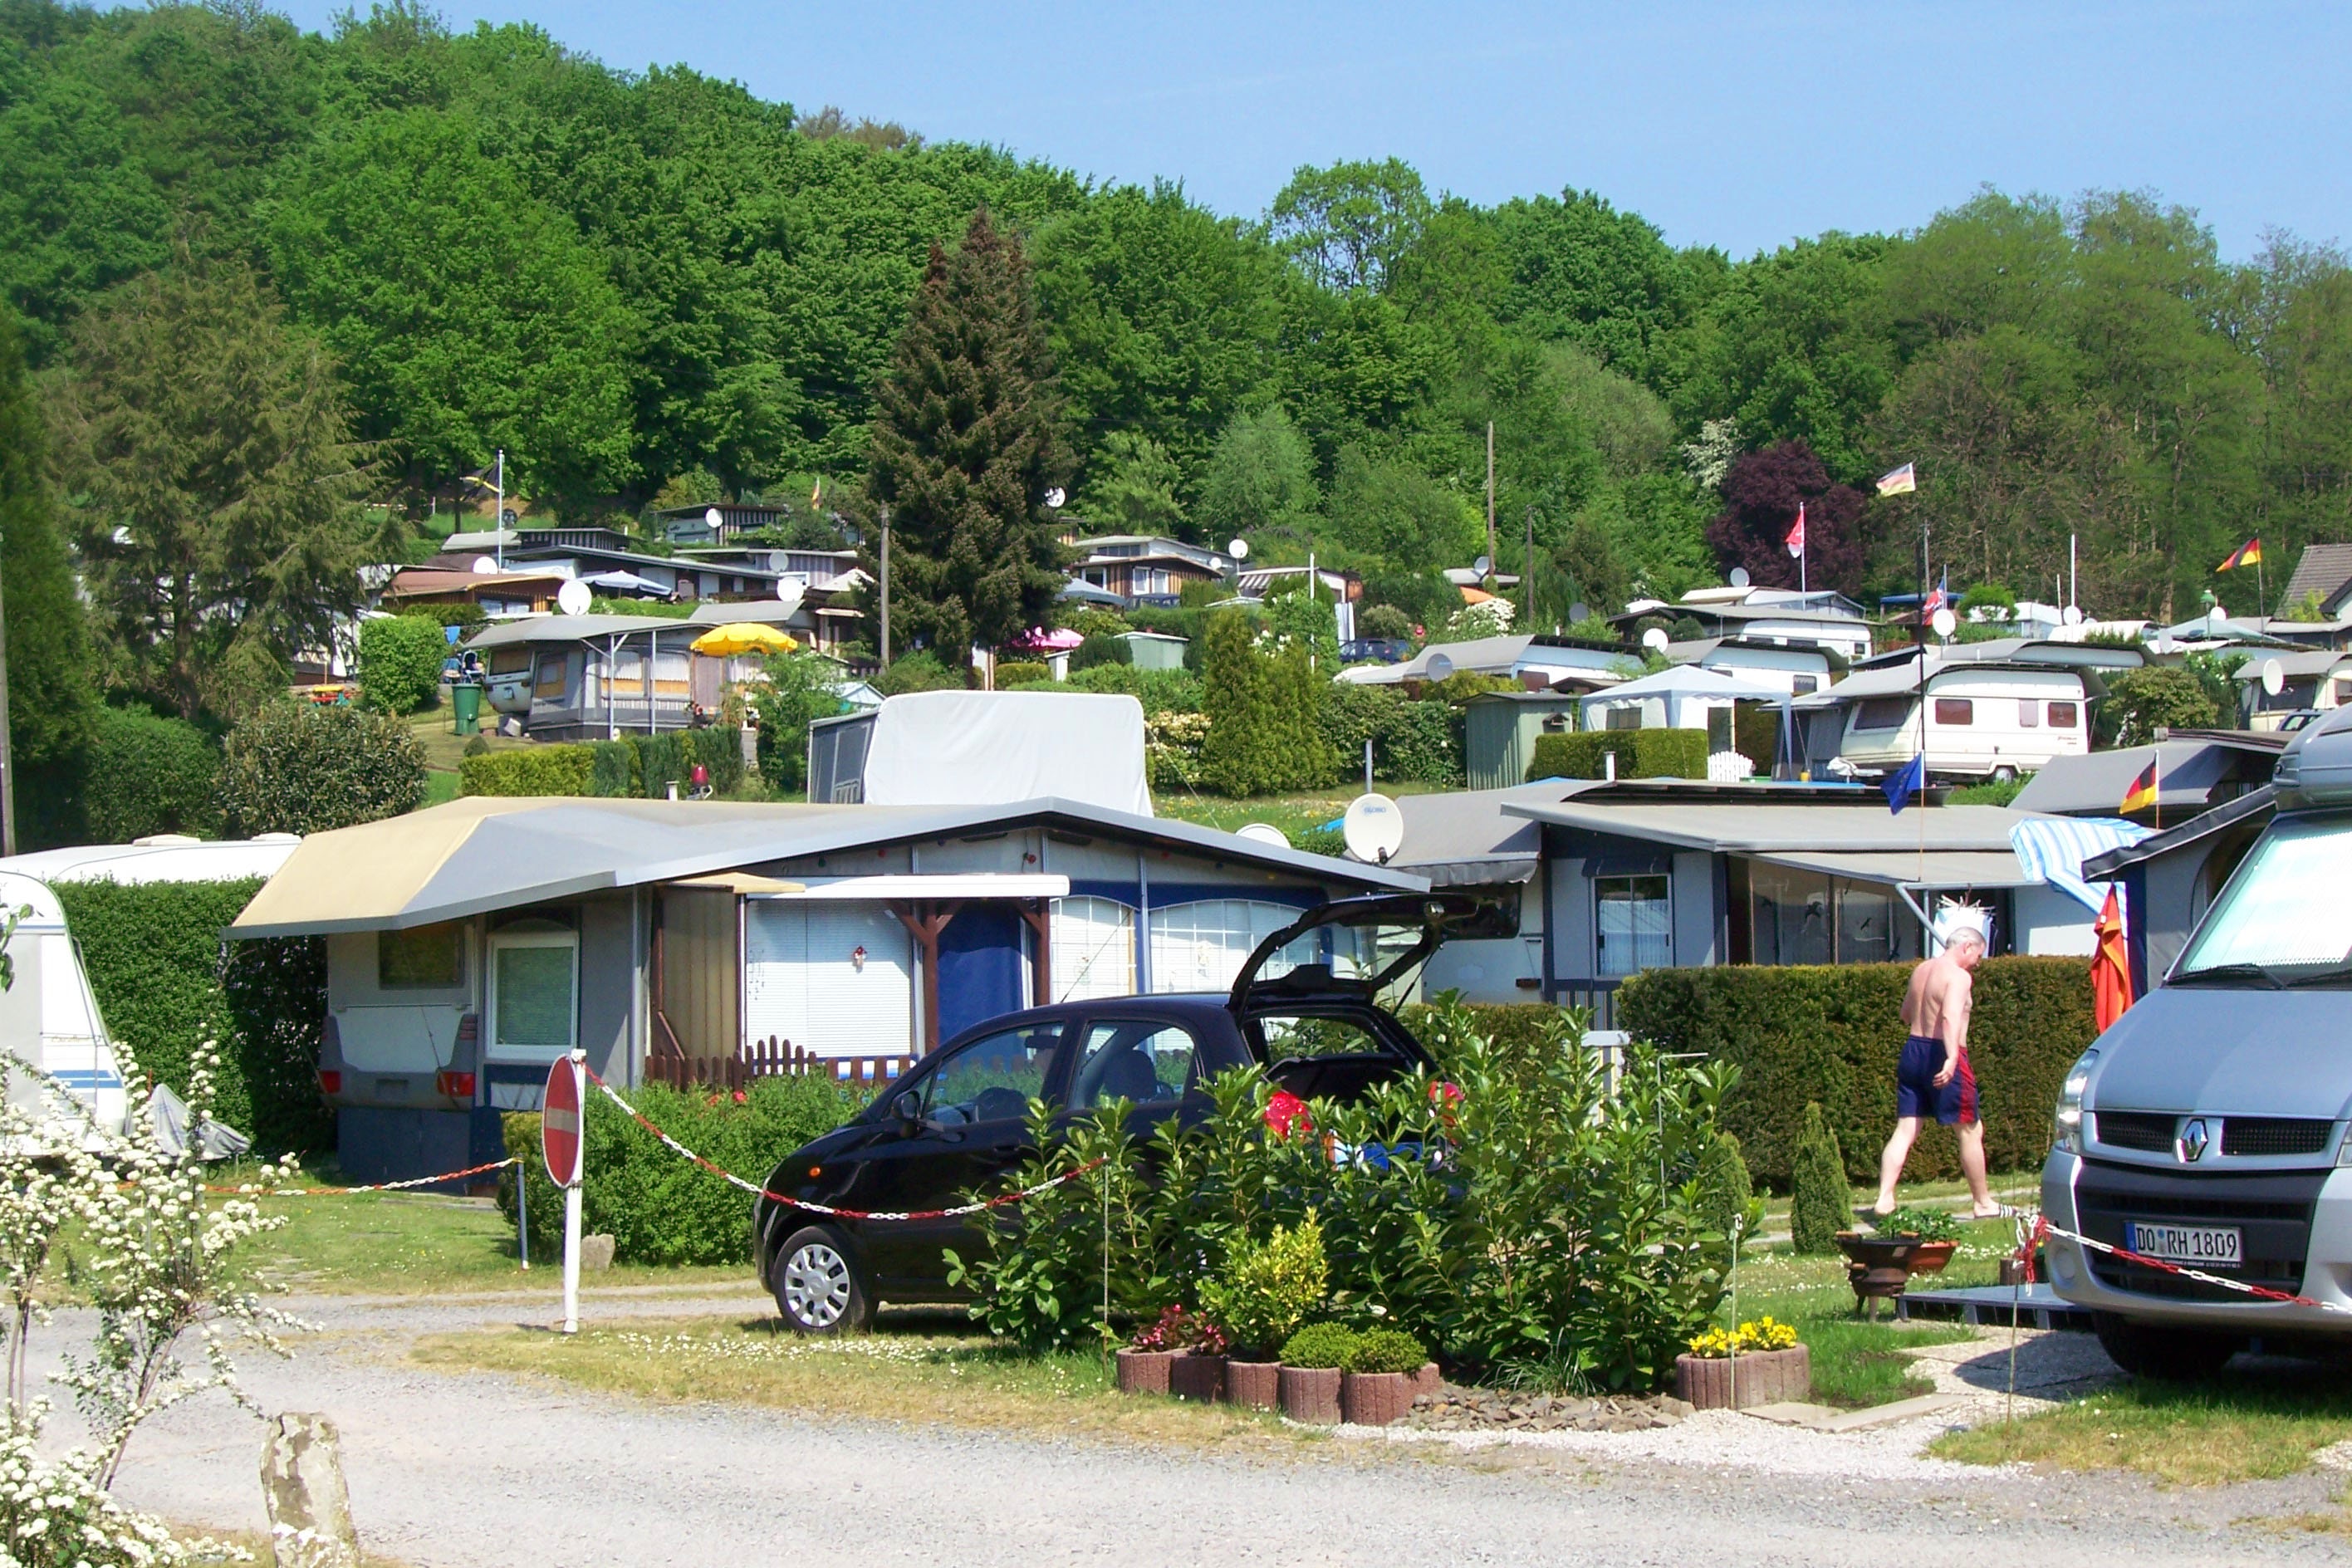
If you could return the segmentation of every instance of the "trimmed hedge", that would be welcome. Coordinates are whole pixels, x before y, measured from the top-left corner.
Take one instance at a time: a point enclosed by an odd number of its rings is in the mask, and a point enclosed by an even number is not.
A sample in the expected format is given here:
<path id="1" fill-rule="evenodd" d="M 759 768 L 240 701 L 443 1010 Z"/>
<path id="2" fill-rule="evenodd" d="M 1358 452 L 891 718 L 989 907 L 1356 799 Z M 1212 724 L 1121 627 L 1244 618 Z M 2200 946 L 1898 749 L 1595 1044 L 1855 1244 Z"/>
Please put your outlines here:
<path id="1" fill-rule="evenodd" d="M 1603 756 L 1616 754 L 1616 776 L 1621 779 L 1664 777 L 1703 779 L 1706 776 L 1707 736 L 1699 730 L 1653 728 L 1629 731 L 1595 731 L 1542 735 L 1538 739 L 1526 776 L 1530 781 L 1549 778 L 1599 779 L 1606 776 Z"/>
<path id="2" fill-rule="evenodd" d="M 209 837 L 219 833 L 221 814 L 218 789 L 223 756 L 218 743 L 194 724 L 135 710 L 107 707 L 98 710 L 84 768 L 83 811 L 89 843 L 122 843 L 158 833 L 174 832 Z"/>
<path id="3" fill-rule="evenodd" d="M 438 619 L 405 615 L 377 617 L 362 622 L 359 637 L 359 679 L 363 700 L 368 707 L 398 715 L 434 706 L 439 699 L 441 668 L 452 647 Z"/>
<path id="4" fill-rule="evenodd" d="M 751 1198 L 666 1148 L 601 1095 L 591 1095 L 587 1105 L 583 1233 L 613 1235 L 617 1262 L 664 1266 L 741 1264 L 751 1259 Z M 856 1091 L 827 1076 L 794 1075 L 758 1079 L 740 1103 L 728 1095 L 646 1085 L 627 1091 L 628 1098 L 656 1125 L 723 1168 L 761 1183 L 782 1157 L 846 1121 L 864 1103 Z M 521 1158 L 527 1176 L 532 1245 L 545 1256 L 560 1256 L 563 1205 L 560 1191 L 548 1182 L 541 1152 L 540 1117 L 511 1112 L 502 1118 L 506 1151 Z M 511 1222 L 514 1215 L 514 1169 L 499 1176 L 499 1206 Z"/>
<path id="5" fill-rule="evenodd" d="M 1899 1010 L 1912 965 L 1898 963 L 1822 966 L 1738 966 L 1649 970 L 1627 981 L 1617 994 L 1618 1025 L 1669 1051 L 1701 1053 L 1738 1062 L 1743 1077 L 1725 1110 L 1725 1126 L 1738 1137 L 1756 1177 L 1786 1192 L 1808 1102 L 1820 1101 L 1841 1147 L 1849 1178 L 1875 1183 L 1878 1153 L 1895 1123 L 1895 1068 L 1906 1035 Z M 2091 987 L 2081 958 L 1988 959 L 1976 969 L 1969 1053 L 1984 1110 L 1988 1162 L 1995 1172 L 2037 1167 L 2048 1148 L 2050 1118 L 2065 1070 L 2096 1036 Z M 1950 1130 L 1929 1123 L 1911 1155 L 1907 1173 L 1916 1180 L 1958 1176 L 1958 1142 Z"/>
<path id="6" fill-rule="evenodd" d="M 530 796 L 590 795 L 593 780 L 592 750 L 584 744 L 537 745 L 463 757 L 460 763 L 461 793 L 469 795 Z"/>
<path id="7" fill-rule="evenodd" d="M 636 797 L 665 798 L 669 782 L 677 781 L 683 795 L 690 787 L 692 765 L 698 761 L 707 767 L 714 793 L 724 794 L 740 784 L 743 771 L 738 731 L 725 726 L 594 742 L 537 745 L 461 759 L 461 793 L 471 795 Z"/>
<path id="8" fill-rule="evenodd" d="M 53 882 L 110 1033 L 133 1051 L 140 1072 L 185 1095 L 190 1056 L 198 1040 L 209 1035 L 224 1047 L 215 1115 L 227 1125 L 250 1132 L 263 1153 L 331 1148 L 334 1124 L 317 1091 L 315 1071 L 326 1003 L 324 940 L 314 938 L 224 942 L 221 934 L 263 885 L 258 878 L 213 882 L 122 884 L 106 880 Z"/>

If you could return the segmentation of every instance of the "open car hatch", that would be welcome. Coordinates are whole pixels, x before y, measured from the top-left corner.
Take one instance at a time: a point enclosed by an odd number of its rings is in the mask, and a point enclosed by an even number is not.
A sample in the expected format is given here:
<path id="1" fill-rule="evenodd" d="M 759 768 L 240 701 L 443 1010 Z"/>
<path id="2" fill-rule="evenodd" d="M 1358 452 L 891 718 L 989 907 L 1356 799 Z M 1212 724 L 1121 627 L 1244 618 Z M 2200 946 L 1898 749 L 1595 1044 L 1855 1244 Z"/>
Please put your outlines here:
<path id="1" fill-rule="evenodd" d="M 1238 1016 L 1255 999 L 1342 993 L 1371 999 L 1417 969 L 1449 938 L 1507 937 L 1516 933 L 1511 913 L 1488 899 L 1454 891 L 1412 894 L 1376 894 L 1333 900 L 1313 909 L 1260 942 L 1243 964 L 1231 991 L 1229 1005 Z M 1287 949 L 1319 932 L 1329 933 L 1312 959 L 1293 955 L 1285 972 L 1261 981 L 1260 976 Z"/>

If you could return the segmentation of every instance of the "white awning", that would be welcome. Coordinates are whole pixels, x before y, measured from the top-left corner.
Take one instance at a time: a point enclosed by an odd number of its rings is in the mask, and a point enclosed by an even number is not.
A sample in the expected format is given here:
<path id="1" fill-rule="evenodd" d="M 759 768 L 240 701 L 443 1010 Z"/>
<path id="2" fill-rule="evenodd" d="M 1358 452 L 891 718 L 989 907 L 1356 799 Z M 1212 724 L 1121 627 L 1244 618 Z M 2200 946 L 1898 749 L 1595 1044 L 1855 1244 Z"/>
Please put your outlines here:
<path id="1" fill-rule="evenodd" d="M 1894 886 L 1929 888 L 2013 888 L 2038 884 L 2042 879 L 2026 872 L 2012 851 L 1930 849 L 1924 854 L 1896 850 L 1854 851 L 1790 851 L 1750 853 L 1753 859 L 1801 869 Z"/>
<path id="2" fill-rule="evenodd" d="M 1063 898 L 1069 895 L 1069 878 L 1060 875 L 994 873 L 961 874 L 885 874 L 832 879 L 803 879 L 804 885 L 797 891 L 750 891 L 747 896 L 797 900 L 1011 900 Z"/>

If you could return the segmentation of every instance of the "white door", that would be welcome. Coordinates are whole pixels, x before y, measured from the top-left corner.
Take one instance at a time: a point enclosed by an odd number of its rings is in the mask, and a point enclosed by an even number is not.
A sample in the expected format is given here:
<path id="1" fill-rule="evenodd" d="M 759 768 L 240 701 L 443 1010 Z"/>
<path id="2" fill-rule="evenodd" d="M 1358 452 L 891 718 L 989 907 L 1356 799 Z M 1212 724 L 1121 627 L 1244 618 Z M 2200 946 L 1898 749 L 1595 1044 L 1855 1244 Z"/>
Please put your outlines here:
<path id="1" fill-rule="evenodd" d="M 904 927 L 886 907 L 863 903 L 751 899 L 745 905 L 742 1029 L 747 1041 L 785 1040 L 826 1056 L 903 1056 L 913 1052 L 913 971 L 910 939 Z"/>

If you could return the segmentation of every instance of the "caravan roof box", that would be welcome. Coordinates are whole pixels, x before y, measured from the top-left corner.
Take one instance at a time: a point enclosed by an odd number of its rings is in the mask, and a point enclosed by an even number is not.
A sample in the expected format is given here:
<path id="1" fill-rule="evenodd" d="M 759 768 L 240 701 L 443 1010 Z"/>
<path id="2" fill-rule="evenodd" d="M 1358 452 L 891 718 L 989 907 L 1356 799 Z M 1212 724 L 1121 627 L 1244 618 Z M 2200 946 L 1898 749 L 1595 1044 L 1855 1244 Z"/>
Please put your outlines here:
<path id="1" fill-rule="evenodd" d="M 875 710 L 814 722 L 808 739 L 808 798 L 812 803 L 939 805 L 1011 804 L 1055 795 L 1149 817 L 1152 813 L 1146 767 L 1144 713 L 1138 700 L 1127 695 L 1045 692 L 938 691 L 892 696 Z"/>

